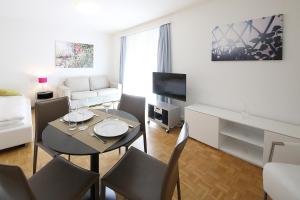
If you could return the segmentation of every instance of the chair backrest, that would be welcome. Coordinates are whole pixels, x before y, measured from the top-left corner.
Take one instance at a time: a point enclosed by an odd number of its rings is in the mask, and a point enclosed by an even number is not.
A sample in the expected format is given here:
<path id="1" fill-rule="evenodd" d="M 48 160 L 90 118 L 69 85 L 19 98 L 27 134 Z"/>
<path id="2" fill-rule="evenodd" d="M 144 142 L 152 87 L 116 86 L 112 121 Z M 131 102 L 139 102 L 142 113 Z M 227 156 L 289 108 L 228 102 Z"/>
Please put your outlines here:
<path id="1" fill-rule="evenodd" d="M 118 109 L 129 113 L 133 115 L 138 119 L 141 124 L 141 131 L 145 131 L 145 103 L 146 101 L 144 97 L 140 97 L 126 94 L 122 94 L 119 105 L 118 104 Z"/>
<path id="2" fill-rule="evenodd" d="M 69 112 L 69 101 L 68 97 L 60 97 L 62 98 L 58 98 L 42 101 L 36 102 L 35 107 L 35 141 L 37 142 L 41 141 L 42 137 L 42 133 L 43 131 L 46 127 L 48 123 L 57 119 L 63 116 Z"/>
<path id="3" fill-rule="evenodd" d="M 178 161 L 187 141 L 189 134 L 188 128 L 188 124 L 186 123 L 185 123 L 182 128 L 178 138 L 177 141 L 175 148 L 168 163 L 167 169 L 162 187 L 161 194 L 161 199 L 164 200 L 171 200 L 173 195 L 173 193 L 179 177 Z"/>
<path id="4" fill-rule="evenodd" d="M 2 165 L 0 163 L 0 199 L 11 200 L 19 199 L 26 200 L 31 200 L 35 199 L 35 198 L 30 188 L 26 178 L 22 171 L 18 166 L 14 166 Z"/>

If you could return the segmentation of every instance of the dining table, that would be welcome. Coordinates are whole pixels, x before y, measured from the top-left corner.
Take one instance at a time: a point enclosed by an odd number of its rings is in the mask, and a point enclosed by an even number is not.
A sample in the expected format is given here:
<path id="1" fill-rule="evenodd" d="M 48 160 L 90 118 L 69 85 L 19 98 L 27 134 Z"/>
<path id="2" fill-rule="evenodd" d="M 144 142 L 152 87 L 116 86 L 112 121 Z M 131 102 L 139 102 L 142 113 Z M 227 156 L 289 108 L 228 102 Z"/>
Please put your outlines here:
<path id="1" fill-rule="evenodd" d="M 100 174 L 99 169 L 99 154 L 107 152 L 118 149 L 123 146 L 129 143 L 137 137 L 139 133 L 140 129 L 140 125 L 134 127 L 129 128 L 127 132 L 115 143 L 104 151 L 100 152 L 97 150 L 73 137 L 70 135 L 66 134 L 57 128 L 48 124 L 42 133 L 42 137 L 43 143 L 56 152 L 62 154 L 81 156 L 87 155 L 90 156 L 90 171 L 96 172 Z M 123 111 L 114 109 L 110 109 L 106 112 L 116 117 L 121 117 L 138 123 L 138 119 L 130 113 Z M 86 195 L 84 199 L 90 199 L 94 200 L 99 199 L 100 194 L 100 180 L 92 186 L 90 190 Z M 116 199 L 115 193 L 110 189 L 106 187 L 106 199 L 111 200 Z"/>

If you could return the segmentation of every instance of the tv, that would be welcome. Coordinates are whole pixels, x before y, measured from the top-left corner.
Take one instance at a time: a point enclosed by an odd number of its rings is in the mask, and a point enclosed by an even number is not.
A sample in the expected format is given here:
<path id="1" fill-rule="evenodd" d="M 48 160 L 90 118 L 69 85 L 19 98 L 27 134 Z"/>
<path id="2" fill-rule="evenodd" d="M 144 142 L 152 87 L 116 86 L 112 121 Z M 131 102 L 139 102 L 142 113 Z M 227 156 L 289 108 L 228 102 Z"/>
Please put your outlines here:
<path id="1" fill-rule="evenodd" d="M 186 101 L 186 74 L 170 73 L 157 72 L 153 72 L 153 93 L 163 96 L 183 101 Z"/>

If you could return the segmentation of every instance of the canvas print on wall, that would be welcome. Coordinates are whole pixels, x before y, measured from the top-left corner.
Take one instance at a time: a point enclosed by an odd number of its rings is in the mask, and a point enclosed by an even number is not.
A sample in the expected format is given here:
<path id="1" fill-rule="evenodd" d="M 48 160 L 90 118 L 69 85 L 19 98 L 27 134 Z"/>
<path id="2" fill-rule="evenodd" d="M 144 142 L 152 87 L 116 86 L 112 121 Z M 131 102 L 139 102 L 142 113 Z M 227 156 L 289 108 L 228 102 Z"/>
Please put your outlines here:
<path id="1" fill-rule="evenodd" d="M 260 18 L 259 19 L 249 20 L 238 23 L 230 24 L 222 26 L 217 26 L 213 29 L 212 33 L 213 37 L 212 48 L 212 61 L 219 61 L 242 60 L 282 60 L 283 36 L 283 14 Z"/>
<path id="2" fill-rule="evenodd" d="M 94 46 L 90 44 L 73 43 L 71 42 L 56 41 L 55 44 L 55 63 L 56 67 L 61 68 L 92 68 L 93 66 L 93 62 Z"/>

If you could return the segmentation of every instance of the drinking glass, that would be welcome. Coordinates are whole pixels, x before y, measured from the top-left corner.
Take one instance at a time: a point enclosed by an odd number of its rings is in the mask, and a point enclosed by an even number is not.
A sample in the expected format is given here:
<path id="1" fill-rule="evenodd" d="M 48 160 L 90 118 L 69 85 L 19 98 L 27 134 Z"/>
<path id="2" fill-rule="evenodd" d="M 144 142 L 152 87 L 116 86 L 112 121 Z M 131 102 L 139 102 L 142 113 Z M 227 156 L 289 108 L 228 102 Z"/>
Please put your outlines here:
<path id="1" fill-rule="evenodd" d="M 104 103 L 103 106 L 105 109 L 106 113 L 108 113 L 108 111 L 111 105 L 111 103 Z"/>

